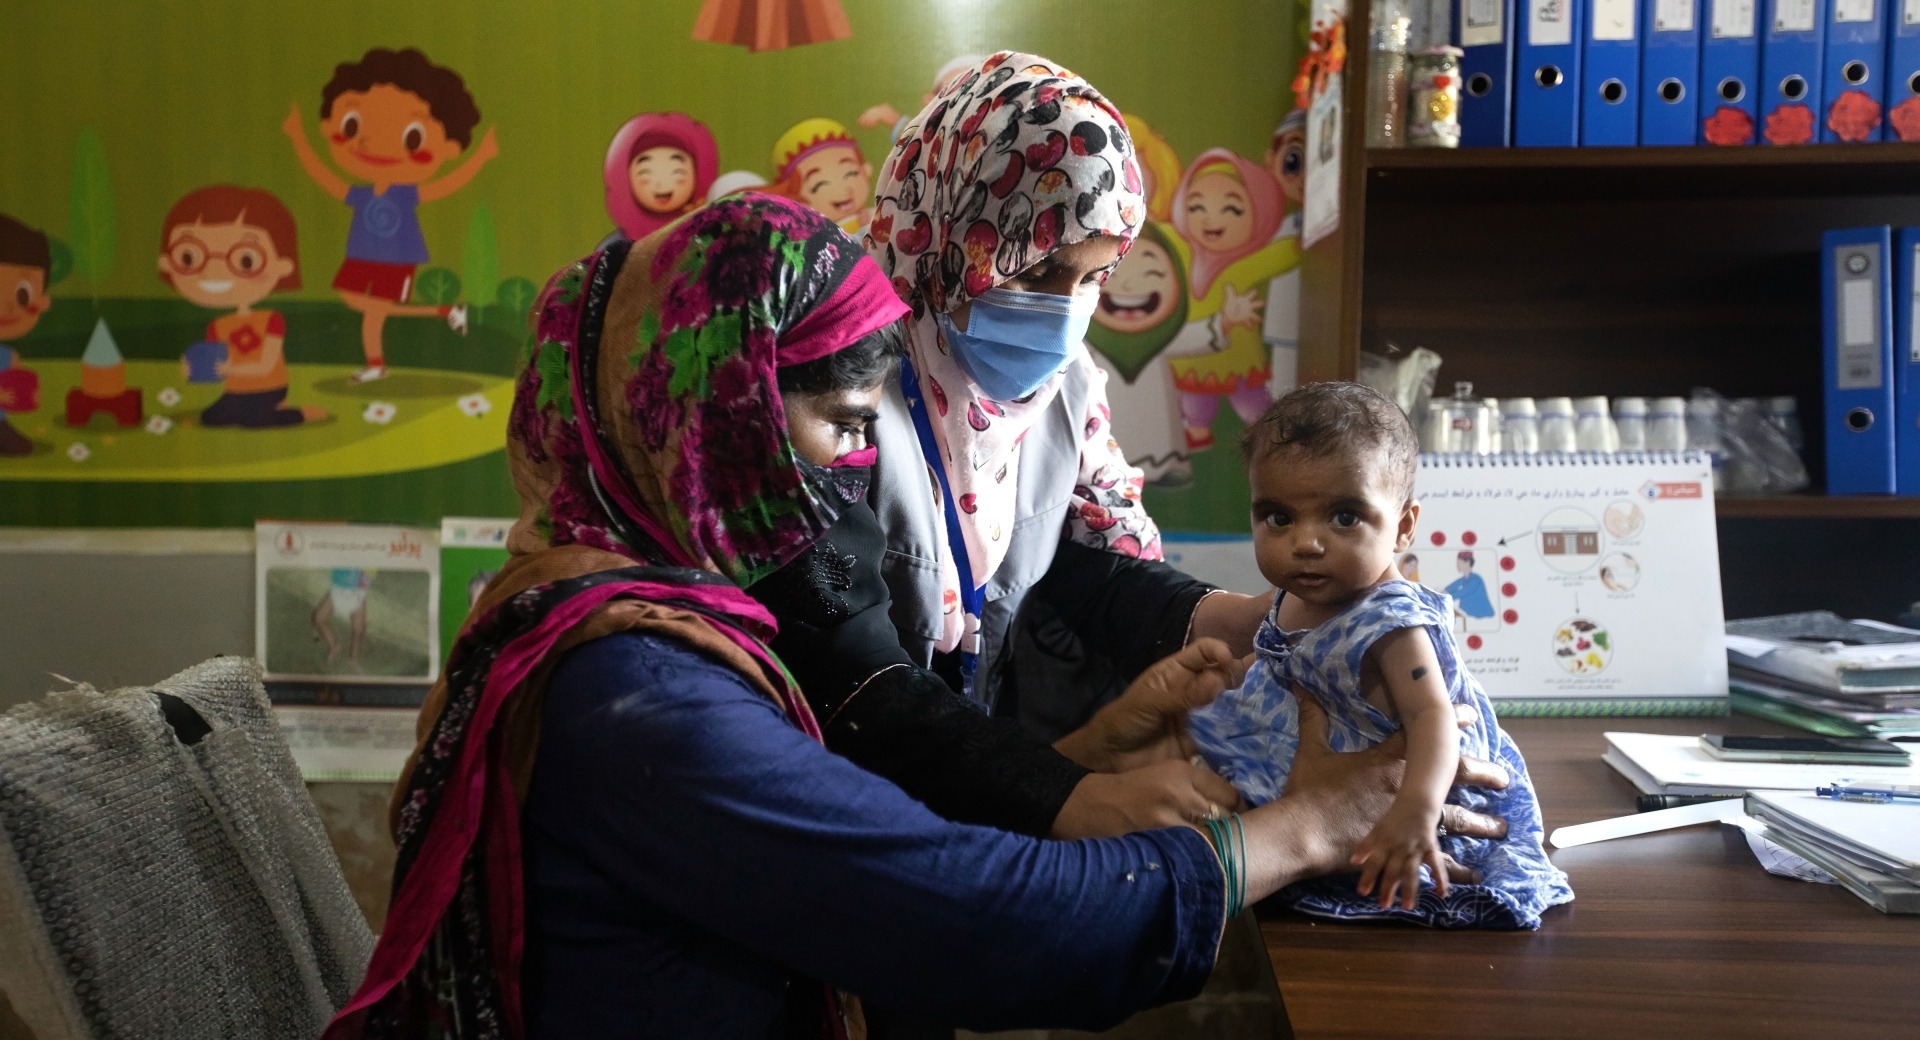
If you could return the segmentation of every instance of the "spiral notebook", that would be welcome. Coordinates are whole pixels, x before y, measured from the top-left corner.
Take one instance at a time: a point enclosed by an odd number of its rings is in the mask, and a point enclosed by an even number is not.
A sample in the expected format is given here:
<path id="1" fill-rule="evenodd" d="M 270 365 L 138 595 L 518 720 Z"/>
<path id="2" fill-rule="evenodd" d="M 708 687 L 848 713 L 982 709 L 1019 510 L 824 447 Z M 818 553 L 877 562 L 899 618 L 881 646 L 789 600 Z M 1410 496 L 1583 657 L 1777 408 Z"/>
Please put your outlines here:
<path id="1" fill-rule="evenodd" d="M 1710 462 L 1702 453 L 1631 452 L 1610 454 L 1421 456 L 1415 487 L 1421 510 L 1415 544 L 1399 558 L 1403 574 L 1451 598 L 1454 630 L 1465 663 L 1504 715 L 1725 714 L 1728 688 Z"/>

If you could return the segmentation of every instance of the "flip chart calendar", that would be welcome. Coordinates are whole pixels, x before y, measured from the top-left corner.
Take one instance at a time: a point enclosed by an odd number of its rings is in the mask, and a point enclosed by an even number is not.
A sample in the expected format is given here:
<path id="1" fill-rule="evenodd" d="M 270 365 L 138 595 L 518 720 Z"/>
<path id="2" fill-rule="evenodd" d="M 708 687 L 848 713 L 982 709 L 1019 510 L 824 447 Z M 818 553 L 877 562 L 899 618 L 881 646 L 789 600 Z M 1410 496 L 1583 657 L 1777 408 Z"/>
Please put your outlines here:
<path id="1" fill-rule="evenodd" d="M 1414 544 L 1398 560 L 1404 575 L 1451 597 L 1453 624 L 1464 662 L 1504 714 L 1671 714 L 1724 710 L 1728 690 L 1710 460 L 1701 453 L 1636 452 L 1612 455 L 1422 455 L 1415 486 L 1421 512 Z"/>

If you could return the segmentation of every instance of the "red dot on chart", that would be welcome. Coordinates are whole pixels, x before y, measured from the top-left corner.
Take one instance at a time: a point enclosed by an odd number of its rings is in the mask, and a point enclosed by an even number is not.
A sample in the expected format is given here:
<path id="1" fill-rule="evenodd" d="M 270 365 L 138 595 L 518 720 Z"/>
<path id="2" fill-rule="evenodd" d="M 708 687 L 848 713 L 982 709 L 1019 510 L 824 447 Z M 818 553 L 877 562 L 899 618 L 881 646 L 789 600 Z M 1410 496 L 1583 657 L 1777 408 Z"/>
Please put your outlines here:
<path id="1" fill-rule="evenodd" d="M 1515 565 L 1514 557 L 1509 556 L 1500 558 L 1500 566 L 1502 570 L 1510 571 L 1514 569 Z"/>
<path id="2" fill-rule="evenodd" d="M 1517 590 L 1517 586 L 1513 583 L 1509 582 L 1502 585 L 1501 590 L 1503 596 L 1509 598 L 1515 597 Z"/>
<path id="3" fill-rule="evenodd" d="M 1469 530 L 1462 534 L 1461 538 L 1463 545 L 1472 546 L 1477 542 L 1477 536 L 1474 532 Z"/>
<path id="4" fill-rule="evenodd" d="M 1478 635 L 1470 635 L 1467 640 L 1467 645 L 1470 650 L 1479 650 L 1483 644 L 1482 638 Z"/>
<path id="5" fill-rule="evenodd" d="M 1444 545 L 1446 538 L 1444 532 L 1436 531 L 1430 535 L 1431 543 L 1436 546 Z"/>
<path id="6" fill-rule="evenodd" d="M 1503 617 L 1504 622 L 1509 625 L 1517 623 L 1518 617 L 1517 610 L 1509 609 L 1504 612 Z"/>

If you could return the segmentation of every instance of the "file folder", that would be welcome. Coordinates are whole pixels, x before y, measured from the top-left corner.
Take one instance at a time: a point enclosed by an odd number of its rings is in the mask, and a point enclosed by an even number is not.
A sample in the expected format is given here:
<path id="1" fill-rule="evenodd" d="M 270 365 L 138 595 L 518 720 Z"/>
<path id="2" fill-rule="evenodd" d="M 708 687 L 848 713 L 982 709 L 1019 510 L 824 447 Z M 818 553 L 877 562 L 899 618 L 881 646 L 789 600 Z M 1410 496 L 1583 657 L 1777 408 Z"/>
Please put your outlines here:
<path id="1" fill-rule="evenodd" d="M 1883 140 L 1884 69 L 1888 50 L 1886 34 L 1888 0 L 1829 0 L 1830 14 L 1826 28 L 1822 94 L 1824 101 L 1818 139 L 1824 142 L 1855 142 Z"/>
<path id="2" fill-rule="evenodd" d="M 1916 335 L 1915 321 L 1920 321 L 1920 308 L 1916 308 L 1916 293 L 1920 293 L 1920 228 L 1903 228 L 1895 236 L 1893 297 L 1894 311 L 1893 358 L 1896 426 L 1894 449 L 1896 468 L 1896 493 L 1903 495 L 1920 495 L 1920 335 Z"/>
<path id="3" fill-rule="evenodd" d="M 1589 13 L 1583 41 L 1582 76 L 1586 93 L 1580 104 L 1581 144 L 1587 146 L 1632 145 L 1637 142 L 1640 51 L 1638 8 L 1641 0 L 1587 0 Z"/>
<path id="4" fill-rule="evenodd" d="M 1581 51 L 1586 0 L 1529 0 L 1516 59 L 1514 144 L 1518 146 L 1573 146 L 1579 142 L 1579 106 L 1581 99 Z"/>
<path id="5" fill-rule="evenodd" d="M 1828 0 L 1766 0 L 1767 20 L 1762 42 L 1761 73 L 1760 140 L 1767 145 L 1809 144 L 1818 138 L 1819 115 L 1824 113 L 1821 90 L 1823 84 L 1821 74 Z"/>
<path id="6" fill-rule="evenodd" d="M 1456 37 L 1464 52 L 1461 67 L 1462 82 L 1460 123 L 1462 147 L 1507 147 L 1512 143 L 1514 59 L 1518 32 L 1514 22 L 1515 0 L 1460 0 L 1457 7 Z"/>
<path id="7" fill-rule="evenodd" d="M 1884 226 L 1828 231 L 1822 237 L 1824 349 L 1824 425 L 1826 440 L 1828 494 L 1891 494 L 1895 491 L 1894 374 L 1892 370 L 1891 229 Z"/>
<path id="8" fill-rule="evenodd" d="M 1699 80 L 1701 90 L 1699 143 L 1728 146 L 1753 144 L 1757 139 L 1760 55 L 1758 5 L 1762 0 L 1701 0 L 1704 19 Z"/>
<path id="9" fill-rule="evenodd" d="M 1886 34 L 1890 39 L 1884 89 L 1882 96 L 1885 107 L 1885 138 L 1892 140 L 1920 140 L 1920 0 L 1886 0 L 1890 5 L 1886 15 Z"/>
<path id="10" fill-rule="evenodd" d="M 1698 94 L 1701 28 L 1700 17 L 1703 0 L 1642 0 L 1641 36 L 1642 40 L 1639 143 L 1643 145 L 1690 145 L 1696 142 L 1696 124 L 1701 102 Z"/>

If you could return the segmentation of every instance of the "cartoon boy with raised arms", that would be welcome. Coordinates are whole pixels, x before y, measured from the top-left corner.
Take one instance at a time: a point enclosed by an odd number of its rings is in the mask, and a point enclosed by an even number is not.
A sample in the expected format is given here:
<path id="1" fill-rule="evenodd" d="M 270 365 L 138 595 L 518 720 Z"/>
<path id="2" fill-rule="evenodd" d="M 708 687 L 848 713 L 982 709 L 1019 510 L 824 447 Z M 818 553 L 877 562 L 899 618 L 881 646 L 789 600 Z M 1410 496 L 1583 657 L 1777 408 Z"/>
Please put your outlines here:
<path id="1" fill-rule="evenodd" d="M 498 151 L 493 128 L 488 130 L 467 162 L 435 180 L 442 168 L 466 151 L 481 115 L 462 78 L 450 69 L 432 64 L 418 49 L 374 49 L 357 62 L 339 64 L 322 92 L 321 125 L 334 164 L 363 183 L 351 184 L 323 162 L 308 142 L 297 101 L 282 126 L 306 172 L 324 191 L 354 208 L 345 259 L 332 283 L 346 305 L 362 314 L 362 344 L 367 367 L 353 377 L 359 383 L 386 376 L 382 331 L 389 316 L 441 316 L 458 332 L 465 333 L 466 306 L 409 305 L 415 269 L 430 259 L 417 216 L 417 205 L 447 197 L 465 186 Z"/>

